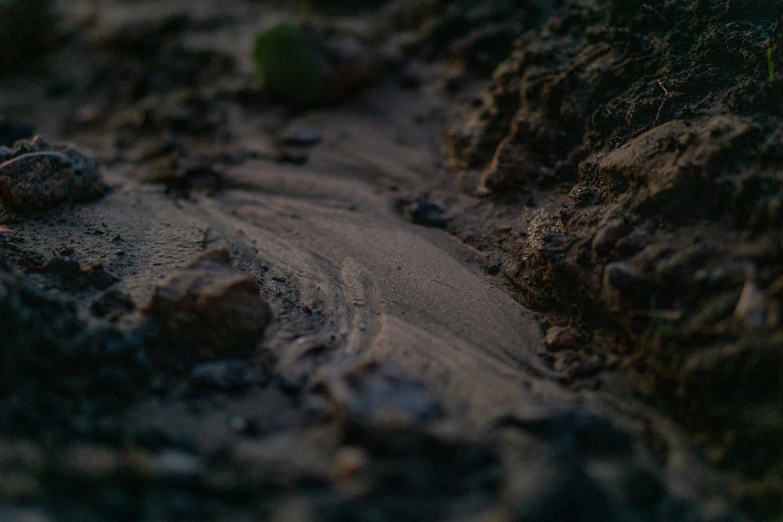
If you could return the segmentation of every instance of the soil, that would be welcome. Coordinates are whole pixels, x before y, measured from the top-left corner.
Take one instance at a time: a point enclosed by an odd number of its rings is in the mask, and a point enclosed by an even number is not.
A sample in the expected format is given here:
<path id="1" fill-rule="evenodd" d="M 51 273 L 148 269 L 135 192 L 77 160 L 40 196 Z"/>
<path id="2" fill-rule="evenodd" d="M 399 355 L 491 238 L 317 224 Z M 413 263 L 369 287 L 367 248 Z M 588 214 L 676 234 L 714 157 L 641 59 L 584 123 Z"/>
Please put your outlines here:
<path id="1" fill-rule="evenodd" d="M 783 256 L 780 171 L 783 161 L 782 2 L 581 0 L 526 2 L 325 2 L 311 20 L 322 36 L 366 57 L 324 104 L 288 108 L 262 89 L 250 53 L 256 32 L 296 16 L 280 4 L 245 1 L 105 1 L 59 3 L 56 46 L 21 45 L 0 80 L 0 520 L 237 520 L 680 521 L 776 520 L 783 516 Z"/>

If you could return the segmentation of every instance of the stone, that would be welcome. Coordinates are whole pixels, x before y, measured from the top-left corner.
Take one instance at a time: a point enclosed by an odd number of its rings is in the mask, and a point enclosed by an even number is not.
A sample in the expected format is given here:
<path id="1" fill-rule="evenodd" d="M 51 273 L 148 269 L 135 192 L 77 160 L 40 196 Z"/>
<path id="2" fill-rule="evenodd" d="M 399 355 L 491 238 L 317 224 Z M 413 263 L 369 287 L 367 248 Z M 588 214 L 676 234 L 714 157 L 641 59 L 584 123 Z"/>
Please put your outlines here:
<path id="1" fill-rule="evenodd" d="M 768 301 L 764 292 L 756 283 L 753 279 L 748 279 L 744 286 L 734 312 L 735 319 L 741 322 L 749 330 L 762 330 L 765 326 L 767 317 Z"/>
<path id="2" fill-rule="evenodd" d="M 370 459 L 368 454 L 363 448 L 351 446 L 347 446 L 340 449 L 335 456 L 334 466 L 335 468 L 335 476 L 344 479 L 350 479 L 354 478 L 367 468 Z"/>
<path id="3" fill-rule="evenodd" d="M 190 379 L 191 385 L 198 388 L 202 388 L 218 390 L 230 392 L 244 390 L 251 386 L 255 380 L 255 376 L 246 362 L 239 360 L 231 360 L 229 361 L 218 361 L 205 363 L 197 366 L 190 372 Z"/>
<path id="4" fill-rule="evenodd" d="M 578 350 L 583 344 L 583 337 L 574 329 L 567 326 L 554 326 L 548 329 L 545 340 L 545 344 L 548 351 L 552 352 L 556 352 L 564 350 Z"/>
<path id="5" fill-rule="evenodd" d="M 252 276 L 239 273 L 233 268 L 228 250 L 219 248 L 204 253 L 173 274 L 155 289 L 153 296 L 142 308 L 142 312 L 159 325 L 163 333 L 162 343 L 174 353 L 189 354 L 200 359 L 224 359 L 252 353 L 273 318 L 269 304 L 261 297 L 259 285 Z"/>
<path id="6" fill-rule="evenodd" d="M 313 146 L 319 144 L 322 140 L 321 135 L 315 130 L 309 127 L 303 126 L 293 126 L 282 134 L 281 140 L 283 144 L 288 146 L 307 147 Z"/>
<path id="7" fill-rule="evenodd" d="M 198 478 L 202 470 L 201 462 L 198 457 L 176 450 L 167 450 L 160 454 L 156 459 L 153 466 L 155 475 L 166 481 L 182 483 L 192 481 Z"/>
<path id="8" fill-rule="evenodd" d="M 29 141 L 19 141 L 10 152 L 11 158 L 0 164 L 0 199 L 4 206 L 18 212 L 41 212 L 65 203 L 88 202 L 102 197 L 108 189 L 95 162 L 88 158 L 72 145 L 64 144 L 51 146 L 39 137 Z"/>
<path id="9" fill-rule="evenodd" d="M 440 206 L 426 199 L 421 199 L 406 208 L 406 216 L 409 221 L 415 224 L 427 227 L 438 228 L 445 228 L 452 219 Z"/>

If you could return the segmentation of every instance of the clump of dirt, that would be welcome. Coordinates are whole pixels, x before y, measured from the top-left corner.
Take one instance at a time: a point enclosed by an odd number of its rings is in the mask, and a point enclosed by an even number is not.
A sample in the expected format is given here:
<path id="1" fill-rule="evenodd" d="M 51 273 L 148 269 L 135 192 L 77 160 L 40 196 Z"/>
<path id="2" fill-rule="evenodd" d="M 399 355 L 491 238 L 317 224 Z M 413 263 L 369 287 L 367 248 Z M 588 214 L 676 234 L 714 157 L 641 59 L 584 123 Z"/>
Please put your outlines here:
<path id="1" fill-rule="evenodd" d="M 773 65 L 781 63 L 783 1 L 758 3 L 738 1 L 646 2 L 570 0 L 545 25 L 522 34 L 514 51 L 497 70 L 485 94 L 449 132 L 451 161 L 463 189 L 486 198 L 483 224 L 450 228 L 452 232 L 499 259 L 504 272 L 536 305 L 606 328 L 621 328 L 626 338 L 616 350 L 647 377 L 639 391 L 655 401 L 663 399 L 693 428 L 704 431 L 703 441 L 715 463 L 742 473 L 773 493 L 747 501 L 759 515 L 774 512 L 780 505 L 779 471 L 783 453 L 780 404 L 783 397 L 783 324 L 781 318 L 783 265 L 780 170 L 783 163 L 783 76 L 770 74 Z"/>
<path id="2" fill-rule="evenodd" d="M 3 259 L 0 263 L 0 331 L 3 341 L 0 345 L 0 358 L 2 362 L 2 405 L 0 415 L 6 430 L 38 436 L 59 436 L 61 429 L 72 430 L 80 416 L 97 411 L 113 411 L 130 402 L 143 387 L 149 369 L 138 356 L 146 334 L 140 329 L 113 326 L 105 322 L 92 323 L 80 315 L 74 303 L 37 288 L 34 283 Z"/>

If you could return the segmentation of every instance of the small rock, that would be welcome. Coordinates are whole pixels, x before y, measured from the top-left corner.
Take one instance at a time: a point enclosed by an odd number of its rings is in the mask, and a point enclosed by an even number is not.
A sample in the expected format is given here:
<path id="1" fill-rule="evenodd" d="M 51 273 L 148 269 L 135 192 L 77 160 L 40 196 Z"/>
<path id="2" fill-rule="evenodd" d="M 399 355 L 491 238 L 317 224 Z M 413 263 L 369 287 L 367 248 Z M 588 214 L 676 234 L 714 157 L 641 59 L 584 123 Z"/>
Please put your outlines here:
<path id="1" fill-rule="evenodd" d="M 234 416 L 229 419 L 229 427 L 234 431 L 238 433 L 245 433 L 249 431 L 250 425 L 247 420 L 242 417 L 238 416 Z"/>
<path id="2" fill-rule="evenodd" d="M 238 360 L 205 363 L 195 367 L 191 372 L 190 377 L 191 384 L 200 388 L 209 388 L 228 392 L 245 390 L 252 385 L 255 380 L 255 376 L 246 362 Z"/>
<path id="3" fill-rule="evenodd" d="M 412 223 L 423 226 L 437 228 L 445 228 L 451 219 L 441 207 L 434 203 L 425 199 L 419 199 L 416 203 L 409 205 L 406 209 L 406 216 Z"/>
<path id="4" fill-rule="evenodd" d="M 165 345 L 176 352 L 193 354 L 200 358 L 224 358 L 247 354 L 253 351 L 273 316 L 268 304 L 260 295 L 259 287 L 254 277 L 236 272 L 231 263 L 230 255 L 224 247 L 206 252 L 197 257 L 158 286 L 148 303 L 142 307 L 142 311 L 162 327 Z"/>
<path id="5" fill-rule="evenodd" d="M 37 137 L 32 141 L 19 141 L 11 151 L 12 158 L 0 164 L 0 200 L 6 206 L 19 212 L 37 212 L 49 209 L 63 203 L 84 202 L 94 200 L 103 196 L 108 189 L 95 162 L 86 157 L 71 145 L 59 145 L 51 146 Z"/>
<path id="6" fill-rule="evenodd" d="M 154 471 L 156 475 L 164 480 L 181 483 L 191 481 L 197 478 L 201 472 L 202 467 L 199 459 L 192 455 L 176 450 L 167 450 L 159 455 L 155 461 L 154 466 Z"/>
<path id="7" fill-rule="evenodd" d="M 322 140 L 321 135 L 313 129 L 305 126 L 294 126 L 286 131 L 281 138 L 281 142 L 285 145 L 289 146 L 308 147 L 319 144 Z"/>
<path id="8" fill-rule="evenodd" d="M 734 312 L 734 317 L 743 323 L 748 330 L 758 330 L 763 329 L 766 323 L 767 315 L 768 301 L 766 295 L 762 289 L 760 289 L 753 279 L 749 279 L 745 284 Z"/>
<path id="9" fill-rule="evenodd" d="M 565 326 L 552 326 L 547 332 L 545 343 L 547 350 L 551 352 L 556 352 L 564 350 L 578 350 L 583 344 L 583 338 L 576 330 L 571 327 Z"/>
<path id="10" fill-rule="evenodd" d="M 335 476 L 345 479 L 351 479 L 355 477 L 365 469 L 369 462 L 369 457 L 366 451 L 359 447 L 344 447 L 339 450 L 335 457 Z"/>

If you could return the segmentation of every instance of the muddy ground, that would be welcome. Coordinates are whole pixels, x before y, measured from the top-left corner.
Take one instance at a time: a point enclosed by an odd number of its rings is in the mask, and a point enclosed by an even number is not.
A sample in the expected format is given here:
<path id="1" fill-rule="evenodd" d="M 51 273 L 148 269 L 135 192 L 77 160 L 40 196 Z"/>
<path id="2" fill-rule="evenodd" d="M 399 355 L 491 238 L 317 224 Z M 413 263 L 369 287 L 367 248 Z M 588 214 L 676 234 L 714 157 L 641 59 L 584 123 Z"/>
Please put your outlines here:
<path id="1" fill-rule="evenodd" d="M 101 0 L 55 4 L 53 21 L 0 29 L 0 373 L 0 519 L 13 521 L 390 520 L 525 521 L 779 520 L 783 509 L 783 267 L 781 165 L 783 161 L 783 3 L 730 0 L 431 2 L 318 3 L 311 23 L 331 50 L 335 74 L 321 103 L 293 108 L 263 89 L 250 56 L 256 32 L 300 15 L 285 2 Z"/>

